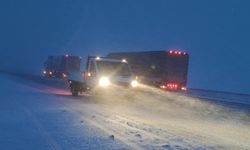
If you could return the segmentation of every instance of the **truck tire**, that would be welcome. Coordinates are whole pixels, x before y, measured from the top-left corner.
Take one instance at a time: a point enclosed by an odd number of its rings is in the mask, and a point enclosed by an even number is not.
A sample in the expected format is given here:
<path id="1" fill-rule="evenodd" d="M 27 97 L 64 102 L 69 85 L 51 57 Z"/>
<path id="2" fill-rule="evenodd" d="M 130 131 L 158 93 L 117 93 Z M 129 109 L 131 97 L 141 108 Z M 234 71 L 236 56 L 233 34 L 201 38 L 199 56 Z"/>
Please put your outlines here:
<path id="1" fill-rule="evenodd" d="M 78 90 L 77 85 L 74 83 L 73 83 L 70 85 L 71 89 L 72 96 L 78 96 L 79 91 Z"/>
<path id="2" fill-rule="evenodd" d="M 78 96 L 78 91 L 73 91 L 72 94 L 72 96 Z"/>

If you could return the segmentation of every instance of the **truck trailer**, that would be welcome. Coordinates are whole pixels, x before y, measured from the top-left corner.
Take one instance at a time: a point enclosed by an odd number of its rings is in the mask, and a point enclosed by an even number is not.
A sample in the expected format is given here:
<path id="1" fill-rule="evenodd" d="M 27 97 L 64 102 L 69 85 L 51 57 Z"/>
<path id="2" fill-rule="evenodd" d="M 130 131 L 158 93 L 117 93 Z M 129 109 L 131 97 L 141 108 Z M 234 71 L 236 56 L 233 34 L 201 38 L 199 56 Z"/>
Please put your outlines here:
<path id="1" fill-rule="evenodd" d="M 71 72 L 78 72 L 80 71 L 81 57 L 77 56 L 63 55 L 59 55 L 55 56 L 48 56 L 48 57 L 45 63 L 44 62 L 44 66 L 43 75 L 46 77 L 52 77 L 63 78 L 67 78 L 68 74 Z"/>
<path id="2" fill-rule="evenodd" d="M 132 52 L 121 52 L 109 53 L 107 56 L 111 58 L 118 59 L 126 59 L 130 63 L 133 73 L 138 76 L 141 82 L 148 85 L 157 87 L 168 90 L 186 90 L 187 85 L 188 67 L 189 58 L 189 54 L 185 52 L 176 50 L 170 50 L 168 51 L 154 51 Z"/>

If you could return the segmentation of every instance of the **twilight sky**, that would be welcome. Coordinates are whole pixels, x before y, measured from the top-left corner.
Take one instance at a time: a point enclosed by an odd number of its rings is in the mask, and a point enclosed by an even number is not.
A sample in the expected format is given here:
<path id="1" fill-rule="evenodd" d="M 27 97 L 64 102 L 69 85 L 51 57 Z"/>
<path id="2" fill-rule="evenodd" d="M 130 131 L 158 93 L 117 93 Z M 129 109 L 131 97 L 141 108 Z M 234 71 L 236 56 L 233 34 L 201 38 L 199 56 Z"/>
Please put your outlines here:
<path id="1" fill-rule="evenodd" d="M 104 55 L 111 51 L 137 51 L 178 49 L 186 51 L 190 54 L 189 81 L 189 87 L 246 93 L 250 94 L 250 0 L 140 0 L 1 0 L 0 5 L 0 69 L 15 70 L 21 72 L 40 73 L 43 63 L 48 55 L 65 54 L 65 53 L 84 56 L 91 54 Z"/>

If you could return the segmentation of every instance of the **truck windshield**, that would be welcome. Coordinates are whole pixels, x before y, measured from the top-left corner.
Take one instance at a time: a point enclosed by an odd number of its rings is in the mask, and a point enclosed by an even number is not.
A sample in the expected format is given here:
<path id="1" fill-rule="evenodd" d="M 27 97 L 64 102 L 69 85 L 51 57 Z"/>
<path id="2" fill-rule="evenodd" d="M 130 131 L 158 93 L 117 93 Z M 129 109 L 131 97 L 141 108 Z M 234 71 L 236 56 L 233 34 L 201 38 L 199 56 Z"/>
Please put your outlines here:
<path id="1" fill-rule="evenodd" d="M 120 76 L 131 76 L 131 73 L 129 67 L 127 63 L 118 62 L 104 61 L 97 61 L 97 66 L 101 74 L 108 74 Z"/>

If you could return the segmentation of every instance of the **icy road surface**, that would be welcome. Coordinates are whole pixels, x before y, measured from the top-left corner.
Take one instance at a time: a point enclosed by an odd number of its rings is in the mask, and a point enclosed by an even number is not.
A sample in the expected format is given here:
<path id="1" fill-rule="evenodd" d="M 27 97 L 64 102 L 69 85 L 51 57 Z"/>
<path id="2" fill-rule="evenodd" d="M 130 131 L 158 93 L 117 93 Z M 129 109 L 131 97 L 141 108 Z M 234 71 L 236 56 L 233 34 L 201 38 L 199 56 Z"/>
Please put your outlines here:
<path id="1" fill-rule="evenodd" d="M 96 149 L 181 149 L 250 149 L 250 108 L 246 103 L 240 104 L 239 99 L 238 104 L 205 100 L 167 92 L 144 86 L 142 91 L 131 91 L 117 87 L 113 90 L 109 90 L 105 95 L 97 96 L 83 95 L 79 97 L 72 97 L 68 91 L 60 82 L 41 79 L 18 78 L 18 77 L 0 74 L 1 91 L 0 94 L 0 148 L 5 149 Z M 213 100 L 213 95 L 206 95 L 208 97 Z M 245 97 L 244 102 L 249 98 Z"/>

